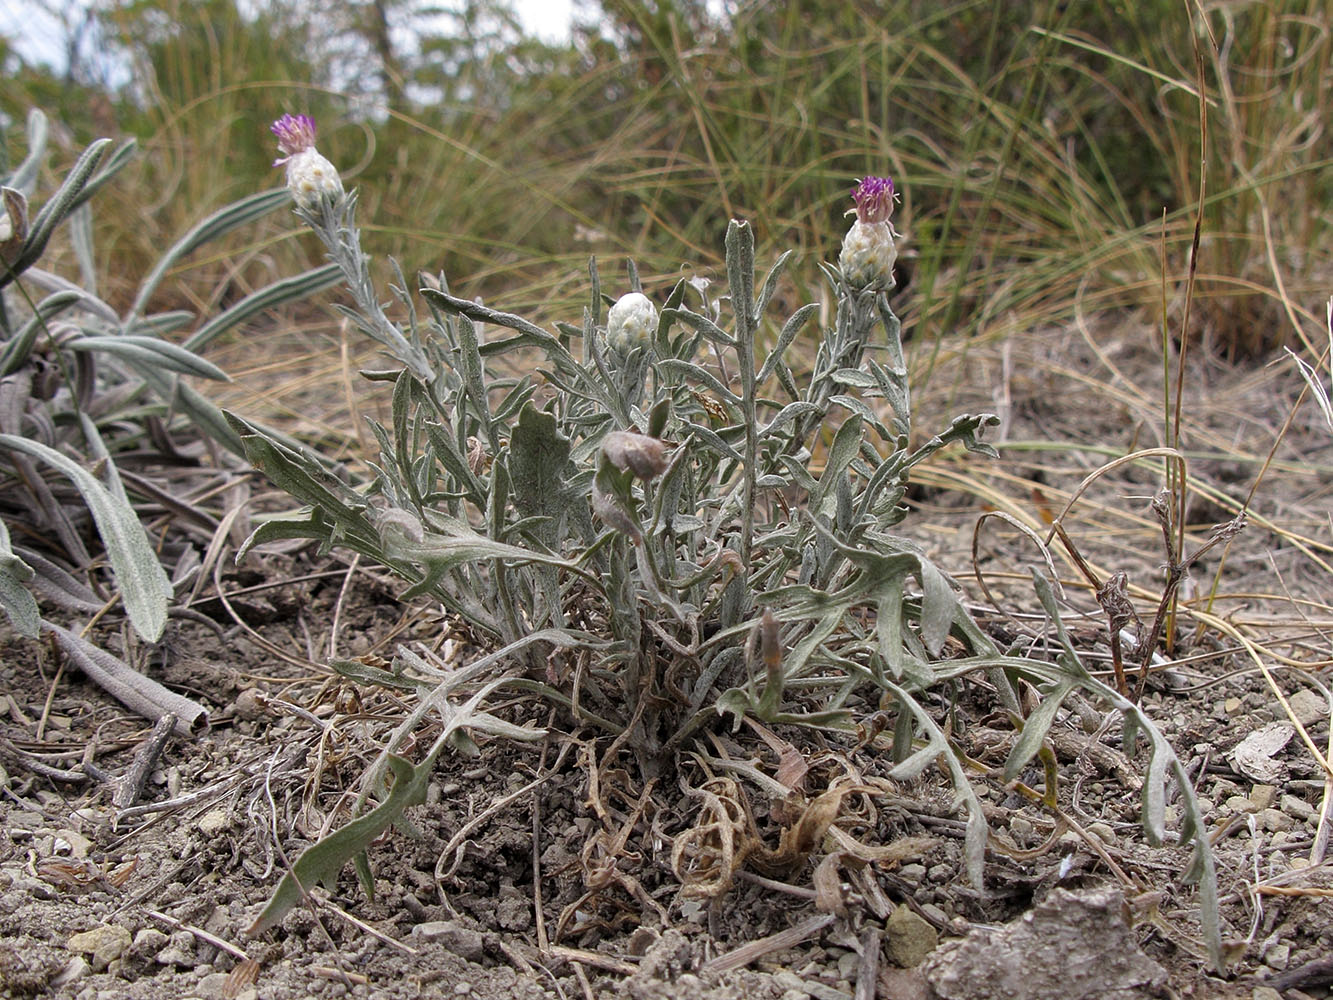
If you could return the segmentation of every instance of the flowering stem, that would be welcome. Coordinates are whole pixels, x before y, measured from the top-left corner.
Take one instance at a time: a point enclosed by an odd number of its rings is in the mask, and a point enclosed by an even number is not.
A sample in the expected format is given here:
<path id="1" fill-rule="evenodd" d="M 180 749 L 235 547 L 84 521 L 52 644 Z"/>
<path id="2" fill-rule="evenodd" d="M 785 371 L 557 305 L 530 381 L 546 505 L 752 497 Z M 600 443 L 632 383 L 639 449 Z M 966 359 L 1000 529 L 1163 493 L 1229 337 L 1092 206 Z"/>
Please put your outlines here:
<path id="1" fill-rule="evenodd" d="M 745 444 L 743 476 L 741 557 L 747 572 L 751 569 L 758 430 L 754 349 L 756 318 L 754 314 L 754 251 L 753 234 L 748 222 L 732 220 L 729 225 L 725 241 L 730 293 L 736 324 L 735 334 L 738 365 L 742 388 L 741 403 L 745 428 Z"/>
<path id="2" fill-rule="evenodd" d="M 330 259 L 340 268 L 360 314 L 354 318 L 363 331 L 383 345 L 424 384 L 430 385 L 435 375 L 424 353 L 409 341 L 384 312 L 378 300 L 355 224 L 356 197 L 354 192 L 336 204 L 327 198 L 320 201 L 318 213 L 298 204 L 296 212 L 312 229 L 328 249 Z"/>

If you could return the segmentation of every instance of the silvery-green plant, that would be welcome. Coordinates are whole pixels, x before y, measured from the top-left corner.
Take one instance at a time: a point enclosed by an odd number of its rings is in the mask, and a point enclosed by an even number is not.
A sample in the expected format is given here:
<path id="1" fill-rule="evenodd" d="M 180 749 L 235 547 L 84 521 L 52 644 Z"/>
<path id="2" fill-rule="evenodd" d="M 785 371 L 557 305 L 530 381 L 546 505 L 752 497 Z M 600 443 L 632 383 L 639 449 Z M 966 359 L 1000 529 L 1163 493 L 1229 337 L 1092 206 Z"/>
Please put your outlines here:
<path id="1" fill-rule="evenodd" d="M 1034 759 L 1066 696 L 1091 691 L 1124 714 L 1127 744 L 1145 735 L 1151 748 L 1142 814 L 1150 837 L 1161 838 L 1167 776 L 1177 779 L 1204 897 L 1208 943 L 1221 961 L 1211 854 L 1187 775 L 1148 717 L 1085 671 L 1059 623 L 1055 599 L 1044 576 L 1034 582 L 1060 636 L 1055 664 L 1010 656 L 970 618 L 951 580 L 895 528 L 908 513 L 903 502 L 913 468 L 950 443 L 994 455 L 980 437 L 995 417 L 962 415 L 932 437 L 914 436 L 900 324 L 888 301 L 896 253 L 892 181 L 871 177 L 856 185 L 854 220 L 837 266 L 822 267 L 838 306 L 832 325 L 813 333 L 814 304 L 804 305 L 768 330 L 768 313 L 789 253 L 758 277 L 750 226 L 733 220 L 726 233 L 727 294 L 713 297 L 706 282 L 682 279 L 655 304 L 630 266 L 626 291 L 607 297 L 595 261 L 589 265 L 589 297 L 579 324 L 556 323 L 554 333 L 524 319 L 451 294 L 443 275 L 419 282 L 425 313 L 395 270 L 401 326 L 381 307 L 355 227 L 355 192 L 292 181 L 295 210 L 325 244 L 357 303 L 351 317 L 399 362 L 393 380 L 392 423 L 372 426 L 381 450 L 373 481 L 353 487 L 322 471 L 319 461 L 233 418 L 250 458 L 305 506 L 259 528 L 250 542 L 305 536 L 379 560 L 407 581 L 406 596 L 428 596 L 465 625 L 480 647 L 501 650 L 466 671 L 474 682 L 537 692 L 566 707 L 573 720 L 626 738 L 644 778 L 668 776 L 705 728 L 745 718 L 847 734 L 881 702 L 893 707 L 891 777 L 906 780 L 941 762 L 967 812 L 968 875 L 980 886 L 988 828 L 975 790 L 946 733 L 918 697 L 943 683 L 983 672 L 1022 731 L 1004 772 L 1013 779 Z M 419 691 L 423 706 L 412 721 L 467 686 L 428 654 L 404 648 L 388 673 L 345 662 L 333 665 L 351 678 Z M 305 872 L 328 880 L 366 839 L 313 847 Z M 397 795 L 366 817 L 366 830 L 381 830 L 410 800 Z M 1025 721 L 1014 691 L 1024 677 L 1046 696 Z M 401 744 L 403 726 L 383 760 L 416 789 L 422 774 L 391 754 Z M 296 897 L 288 884 L 260 923 L 269 926 Z M 810 357 L 814 362 L 800 379 L 794 374 L 788 352 Z M 273 130 L 285 138 L 298 130 L 286 119 Z"/>
<path id="2" fill-rule="evenodd" d="M 88 672 L 120 697 L 150 696 L 130 706 L 149 714 L 188 709 L 101 650 L 44 617 L 34 593 L 75 615 L 102 615 L 108 602 L 94 590 L 101 555 L 88 528 L 95 529 L 126 615 L 137 634 L 150 644 L 161 639 L 177 589 L 188 582 L 148 540 L 135 505 L 163 503 L 181 512 L 192 506 L 151 464 L 122 472 L 120 456 L 131 449 L 178 460 L 172 441 L 207 437 L 239 455 L 242 446 L 218 409 L 184 379 L 224 380 L 227 375 L 197 353 L 212 339 L 273 306 L 327 287 L 339 276 L 328 265 L 255 292 L 222 313 L 199 323 L 189 311 L 148 312 L 150 300 L 171 268 L 201 245 L 265 214 L 288 199 L 283 189 L 248 197 L 209 216 L 169 248 L 142 283 L 129 310 L 122 315 L 99 296 L 90 199 L 130 161 L 136 148 L 131 141 L 112 151 L 111 139 L 99 139 L 85 150 L 39 210 L 30 211 L 46 153 L 47 119 L 34 110 L 27 121 L 27 157 L 15 168 L 0 162 L 0 463 L 0 602 L 18 633 L 31 638 L 47 628 Z M 38 266 L 61 224 L 65 224 L 78 272 L 77 281 Z M 167 337 L 194 327 L 177 343 Z"/>

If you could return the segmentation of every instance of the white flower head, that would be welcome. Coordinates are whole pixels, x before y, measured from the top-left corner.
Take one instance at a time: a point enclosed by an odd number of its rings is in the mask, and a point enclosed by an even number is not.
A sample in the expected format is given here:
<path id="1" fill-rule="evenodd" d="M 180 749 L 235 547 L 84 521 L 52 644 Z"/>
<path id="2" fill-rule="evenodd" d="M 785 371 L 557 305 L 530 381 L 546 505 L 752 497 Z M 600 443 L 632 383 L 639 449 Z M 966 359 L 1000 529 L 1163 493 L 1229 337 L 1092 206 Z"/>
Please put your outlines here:
<path id="1" fill-rule="evenodd" d="M 893 267 L 897 257 L 896 234 L 890 221 L 896 197 L 892 180 L 888 178 L 868 177 L 859 181 L 853 195 L 856 206 L 853 210 L 857 217 L 843 241 L 839 262 L 844 278 L 851 287 L 886 289 L 894 285 Z"/>
<path id="2" fill-rule="evenodd" d="M 286 164 L 287 187 L 298 205 L 308 210 L 315 210 L 323 197 L 337 203 L 345 194 L 337 169 L 315 147 L 316 125 L 310 116 L 285 114 L 271 126 L 271 130 L 278 139 L 278 149 L 285 155 L 274 161 L 274 166 Z"/>
<path id="3" fill-rule="evenodd" d="M 658 324 L 658 312 L 650 299 L 641 293 L 633 292 L 622 296 L 608 311 L 607 342 L 610 348 L 618 354 L 626 356 L 637 348 L 651 346 Z"/>

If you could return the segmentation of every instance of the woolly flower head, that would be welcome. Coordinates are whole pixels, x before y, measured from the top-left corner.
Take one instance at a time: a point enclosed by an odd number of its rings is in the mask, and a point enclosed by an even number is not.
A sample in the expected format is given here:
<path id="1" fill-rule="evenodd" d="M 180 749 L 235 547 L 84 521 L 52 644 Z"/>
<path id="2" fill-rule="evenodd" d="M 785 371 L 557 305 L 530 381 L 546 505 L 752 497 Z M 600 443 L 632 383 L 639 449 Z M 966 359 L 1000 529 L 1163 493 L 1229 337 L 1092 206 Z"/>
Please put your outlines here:
<path id="1" fill-rule="evenodd" d="M 316 126 L 311 116 L 285 114 L 270 127 L 277 139 L 279 152 L 285 154 L 274 162 L 273 166 L 286 165 L 287 186 L 297 204 L 308 210 L 314 210 L 325 197 L 336 202 L 344 196 L 344 190 L 337 169 L 315 149 Z"/>
<path id="2" fill-rule="evenodd" d="M 885 177 L 866 177 L 859 181 L 853 195 L 856 218 L 843 241 L 839 262 L 844 278 L 852 288 L 885 289 L 894 286 L 893 267 L 897 257 L 896 234 L 889 220 L 893 210 L 896 196 L 892 179 Z"/>
<path id="3" fill-rule="evenodd" d="M 626 356 L 637 348 L 650 346 L 656 333 L 658 322 L 658 313 L 652 301 L 645 295 L 636 292 L 623 295 L 608 311 L 607 344 L 618 354 Z"/>

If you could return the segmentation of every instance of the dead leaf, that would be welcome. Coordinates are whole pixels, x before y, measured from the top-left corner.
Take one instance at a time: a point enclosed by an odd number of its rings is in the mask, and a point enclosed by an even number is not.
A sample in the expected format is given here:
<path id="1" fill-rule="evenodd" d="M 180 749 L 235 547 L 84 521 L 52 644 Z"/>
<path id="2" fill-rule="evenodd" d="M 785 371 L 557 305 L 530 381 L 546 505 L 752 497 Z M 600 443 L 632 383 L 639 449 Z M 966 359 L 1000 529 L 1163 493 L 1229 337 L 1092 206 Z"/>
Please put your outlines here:
<path id="1" fill-rule="evenodd" d="M 1274 759 L 1283 749 L 1295 733 L 1295 727 L 1285 721 L 1275 721 L 1250 734 L 1231 752 L 1230 756 L 1237 770 L 1257 783 L 1266 784 L 1278 784 L 1285 778 L 1286 768 L 1282 762 Z"/>

